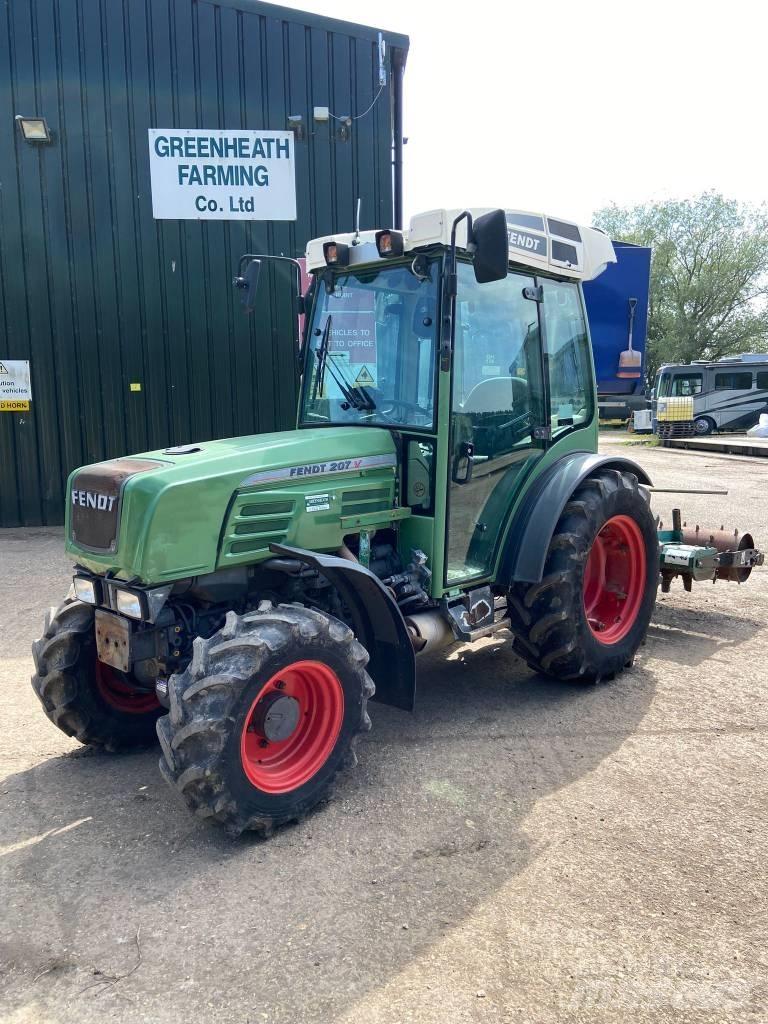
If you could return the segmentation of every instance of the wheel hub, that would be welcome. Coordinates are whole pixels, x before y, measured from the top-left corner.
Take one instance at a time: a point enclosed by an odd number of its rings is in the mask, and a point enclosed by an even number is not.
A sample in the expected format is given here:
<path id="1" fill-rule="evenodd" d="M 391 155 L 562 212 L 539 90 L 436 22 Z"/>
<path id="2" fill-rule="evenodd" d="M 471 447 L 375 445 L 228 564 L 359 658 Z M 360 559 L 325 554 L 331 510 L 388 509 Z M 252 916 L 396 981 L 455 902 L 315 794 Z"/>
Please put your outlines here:
<path id="1" fill-rule="evenodd" d="M 618 515 L 607 519 L 595 538 L 585 565 L 583 584 L 583 601 L 586 618 L 593 635 L 602 643 L 608 645 L 619 642 L 630 632 L 639 612 L 645 591 L 646 567 L 646 554 L 642 533 L 637 523 L 630 516 Z"/>
<path id="2" fill-rule="evenodd" d="M 278 693 L 274 693 L 266 696 L 257 706 L 253 723 L 257 732 L 264 736 L 266 740 L 272 743 L 284 741 L 293 734 L 298 724 L 300 716 L 300 706 L 298 700 L 291 696 Z"/>
<path id="3" fill-rule="evenodd" d="M 315 660 L 299 660 L 283 667 L 261 686 L 244 718 L 240 743 L 241 764 L 247 780 L 261 792 L 275 795 L 288 793 L 307 783 L 320 770 L 334 750 L 344 719 L 344 691 L 339 677 L 329 665 Z"/>

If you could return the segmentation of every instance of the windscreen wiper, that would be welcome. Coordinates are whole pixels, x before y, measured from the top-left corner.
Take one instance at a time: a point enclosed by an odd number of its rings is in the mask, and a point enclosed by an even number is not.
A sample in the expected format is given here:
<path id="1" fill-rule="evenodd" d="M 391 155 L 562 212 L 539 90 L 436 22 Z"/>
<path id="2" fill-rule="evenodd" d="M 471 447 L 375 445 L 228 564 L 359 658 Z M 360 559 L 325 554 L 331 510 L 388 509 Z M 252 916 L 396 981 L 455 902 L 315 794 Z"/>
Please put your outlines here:
<path id="1" fill-rule="evenodd" d="M 334 364 L 331 352 L 327 353 L 326 358 L 331 373 L 347 404 L 357 410 L 374 411 L 376 406 L 373 400 L 364 388 L 349 381 L 343 372 L 340 364 Z"/>
<path id="2" fill-rule="evenodd" d="M 315 350 L 318 366 L 313 388 L 312 397 L 313 401 L 317 399 L 318 393 L 322 395 L 325 373 L 332 320 L 330 313 L 326 321 L 320 343 Z"/>
<path id="3" fill-rule="evenodd" d="M 343 364 L 338 363 L 334 364 L 331 359 L 331 368 L 333 372 L 335 366 L 342 381 L 337 378 L 337 383 L 343 392 L 346 400 L 356 409 L 367 411 L 375 411 L 376 405 L 369 393 L 363 386 L 352 382 L 343 370 Z"/>
<path id="4" fill-rule="evenodd" d="M 352 383 L 343 375 L 340 367 L 335 367 L 329 349 L 332 316 L 328 315 L 321 340 L 315 351 L 318 362 L 318 370 L 315 378 L 312 396 L 313 401 L 323 393 L 326 367 L 330 367 L 330 371 L 346 402 L 355 409 L 369 411 L 375 410 L 376 406 L 372 398 L 365 389 Z"/>

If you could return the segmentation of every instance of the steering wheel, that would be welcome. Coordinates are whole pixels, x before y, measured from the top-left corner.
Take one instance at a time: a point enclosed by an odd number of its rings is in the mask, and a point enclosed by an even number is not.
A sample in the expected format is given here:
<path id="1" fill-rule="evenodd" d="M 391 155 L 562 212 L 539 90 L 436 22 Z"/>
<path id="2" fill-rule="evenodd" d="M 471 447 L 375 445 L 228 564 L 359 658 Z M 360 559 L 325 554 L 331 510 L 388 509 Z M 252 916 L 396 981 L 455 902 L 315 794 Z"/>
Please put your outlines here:
<path id="1" fill-rule="evenodd" d="M 390 416 L 395 408 L 412 411 L 424 417 L 431 423 L 433 416 L 432 411 L 421 406 L 416 403 L 395 397 L 386 400 L 382 406 L 382 414 L 386 416 Z"/>

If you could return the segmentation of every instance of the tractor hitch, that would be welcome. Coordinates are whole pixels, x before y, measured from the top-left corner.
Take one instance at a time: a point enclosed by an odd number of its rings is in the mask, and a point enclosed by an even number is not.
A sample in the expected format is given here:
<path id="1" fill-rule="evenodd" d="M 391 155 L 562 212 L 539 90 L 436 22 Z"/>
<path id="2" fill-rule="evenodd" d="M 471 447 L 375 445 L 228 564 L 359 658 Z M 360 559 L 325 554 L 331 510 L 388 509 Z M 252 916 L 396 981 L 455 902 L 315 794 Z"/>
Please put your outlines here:
<path id="1" fill-rule="evenodd" d="M 672 580 L 679 575 L 682 579 L 685 590 L 690 592 L 694 581 L 711 580 L 714 584 L 718 579 L 742 583 L 748 579 L 754 566 L 764 565 L 765 555 L 755 547 L 751 534 L 726 530 L 722 525 L 718 530 L 699 526 L 691 527 L 682 521 L 680 509 L 673 509 L 673 529 L 664 531 L 661 521 L 657 525 L 660 554 L 661 590 L 665 593 L 669 592 Z"/>

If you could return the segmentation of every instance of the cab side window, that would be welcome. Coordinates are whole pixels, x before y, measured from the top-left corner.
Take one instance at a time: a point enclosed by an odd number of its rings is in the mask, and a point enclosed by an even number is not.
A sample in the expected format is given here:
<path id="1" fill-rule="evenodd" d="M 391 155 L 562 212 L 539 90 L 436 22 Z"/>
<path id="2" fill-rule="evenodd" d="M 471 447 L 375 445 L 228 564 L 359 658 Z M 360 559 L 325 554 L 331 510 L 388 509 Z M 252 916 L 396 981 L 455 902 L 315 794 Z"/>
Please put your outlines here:
<path id="1" fill-rule="evenodd" d="M 542 311 L 545 318 L 547 346 L 549 357 L 549 373 L 551 412 L 552 433 L 591 421 L 593 413 L 592 364 L 584 310 L 578 285 L 574 282 L 555 281 L 539 279 L 543 287 L 544 302 Z"/>

